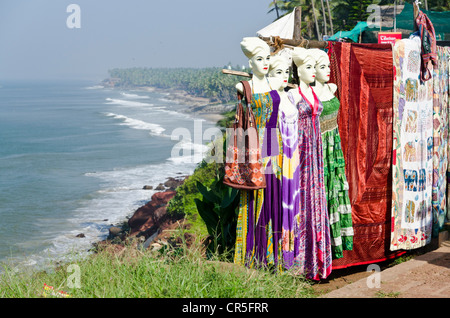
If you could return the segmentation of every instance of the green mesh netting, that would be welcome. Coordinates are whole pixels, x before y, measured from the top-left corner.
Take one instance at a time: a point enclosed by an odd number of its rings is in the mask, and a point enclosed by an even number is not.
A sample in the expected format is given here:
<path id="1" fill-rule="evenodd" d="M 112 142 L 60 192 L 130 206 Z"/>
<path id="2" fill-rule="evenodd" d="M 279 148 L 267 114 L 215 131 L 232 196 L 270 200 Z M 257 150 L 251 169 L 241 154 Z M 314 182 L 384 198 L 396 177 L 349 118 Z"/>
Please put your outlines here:
<path id="1" fill-rule="evenodd" d="M 376 43 L 378 40 L 378 31 L 393 31 L 393 22 L 391 27 L 373 28 L 369 28 L 366 22 L 358 22 L 354 29 L 347 31 L 339 31 L 327 40 L 336 40 L 340 38 L 346 38 L 351 40 L 354 42 L 358 42 L 360 35 L 362 43 Z M 450 12 L 439 12 L 421 9 L 421 11 L 427 15 L 431 21 L 435 29 L 436 39 L 438 41 L 450 40 Z M 404 33 L 404 38 L 414 31 L 414 10 L 413 5 L 405 2 L 404 7 L 400 14 L 396 15 L 396 25 L 397 31 Z"/>
<path id="2" fill-rule="evenodd" d="M 421 9 L 420 10 L 428 16 L 432 23 L 434 27 L 436 35 L 437 40 L 443 40 L 450 37 L 450 12 L 439 12 Z M 414 10 L 413 5 L 405 2 L 404 7 L 401 13 L 397 15 L 396 20 L 396 26 L 398 29 L 411 30 L 411 32 L 414 28 Z"/>

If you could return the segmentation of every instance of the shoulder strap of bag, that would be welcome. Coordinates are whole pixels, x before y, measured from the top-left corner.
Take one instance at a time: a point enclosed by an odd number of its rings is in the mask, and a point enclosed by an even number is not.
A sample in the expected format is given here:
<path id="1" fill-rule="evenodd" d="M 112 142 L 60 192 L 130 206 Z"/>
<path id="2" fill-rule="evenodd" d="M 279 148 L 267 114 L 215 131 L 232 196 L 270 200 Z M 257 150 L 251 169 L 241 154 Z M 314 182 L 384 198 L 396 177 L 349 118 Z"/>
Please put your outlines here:
<path id="1" fill-rule="evenodd" d="M 251 92 L 251 88 L 248 81 L 241 81 L 241 82 L 243 85 L 244 91 L 243 91 L 245 99 L 246 99 L 247 106 L 248 108 L 251 103 L 252 96 Z"/>

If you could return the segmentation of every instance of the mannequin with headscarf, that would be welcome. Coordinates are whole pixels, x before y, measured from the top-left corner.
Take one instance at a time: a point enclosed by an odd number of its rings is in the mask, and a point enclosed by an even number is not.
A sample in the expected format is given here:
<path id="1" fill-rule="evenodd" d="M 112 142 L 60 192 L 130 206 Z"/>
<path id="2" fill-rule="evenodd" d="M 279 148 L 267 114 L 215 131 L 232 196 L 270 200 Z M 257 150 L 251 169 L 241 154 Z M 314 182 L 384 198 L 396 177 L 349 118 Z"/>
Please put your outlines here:
<path id="1" fill-rule="evenodd" d="M 315 61 L 316 79 L 314 85 L 314 90 L 318 97 L 322 102 L 327 101 L 335 97 L 335 93 L 337 89 L 337 85 L 333 83 L 329 83 L 331 70 L 330 69 L 330 61 L 327 53 L 320 49 L 310 49 L 311 55 L 315 58 L 316 62 Z"/>
<path id="2" fill-rule="evenodd" d="M 252 77 L 249 83 L 253 94 L 258 93 L 263 93 L 271 91 L 272 87 L 276 87 L 279 85 L 279 81 L 275 79 L 268 79 L 267 75 L 268 75 L 271 56 L 269 44 L 257 37 L 245 37 L 241 43 L 241 48 L 243 52 L 248 59 L 249 66 L 252 71 Z M 243 93 L 243 87 L 242 83 L 237 83 L 236 88 L 239 92 Z"/>
<path id="3" fill-rule="evenodd" d="M 271 58 L 271 62 L 269 68 L 269 78 L 278 78 L 281 80 L 279 85 L 280 86 L 276 88 L 280 97 L 280 110 L 284 112 L 286 116 L 293 113 L 297 113 L 297 110 L 295 106 L 290 100 L 287 95 L 286 88 L 288 84 L 290 73 L 290 61 L 288 57 L 281 55 L 276 55 Z"/>
<path id="4" fill-rule="evenodd" d="M 297 107 L 299 113 L 298 120 L 299 175 L 300 210 L 297 224 L 299 236 L 299 247 L 298 254 L 295 260 L 298 265 L 297 271 L 304 274 L 308 278 L 316 280 L 324 279 L 331 273 L 332 261 L 329 223 L 323 171 L 323 157 L 319 118 L 323 108 L 311 85 L 315 80 L 316 74 L 314 58 L 309 50 L 297 47 L 292 51 L 292 59 L 296 66 L 299 78 L 299 86 L 289 91 L 288 94 Z"/>
<path id="5" fill-rule="evenodd" d="M 265 175 L 266 185 L 265 189 L 251 190 L 240 190 L 240 199 L 236 233 L 236 239 L 234 259 L 235 264 L 245 265 L 251 268 L 269 266 L 278 272 L 293 265 L 294 255 L 293 215 L 298 209 L 298 205 L 289 204 L 294 208 L 284 214 L 284 199 L 291 200 L 293 196 L 281 191 L 285 181 L 284 176 L 291 171 L 283 170 L 283 165 L 286 149 L 279 141 L 282 135 L 280 131 L 279 116 L 280 96 L 283 80 L 277 77 L 267 77 L 271 59 L 270 48 L 262 39 L 254 38 L 244 38 L 241 44 L 242 51 L 249 59 L 249 64 L 253 73 L 252 79 L 248 81 L 252 90 L 250 105 L 255 116 L 256 128 L 261 149 L 262 165 Z M 241 82 L 236 85 L 236 89 L 242 92 L 243 86 Z M 291 150 L 290 155 L 296 154 Z M 295 146 L 289 146 L 296 150 Z M 298 159 L 298 154 L 294 159 Z"/>
<path id="6" fill-rule="evenodd" d="M 313 90 L 312 92 L 311 84 L 314 83 L 316 77 L 315 60 L 312 55 L 310 50 L 304 48 L 296 47 L 292 53 L 292 59 L 295 64 L 297 68 L 297 75 L 299 80 L 298 87 L 300 89 L 295 89 L 291 90 L 292 95 L 296 104 L 302 100 L 303 98 L 299 92 L 301 91 L 304 97 L 309 101 L 313 101 L 314 99 Z"/>
<path id="7" fill-rule="evenodd" d="M 319 119 L 322 138 L 323 157 L 324 165 L 324 177 L 325 189 L 327 196 L 327 206 L 329 217 L 331 232 L 330 231 L 331 239 L 333 258 L 342 258 L 344 250 L 353 250 L 353 230 L 350 200 L 348 194 L 349 187 L 345 172 L 345 161 L 341 146 L 341 141 L 338 126 L 337 119 L 340 103 L 335 94 L 337 88 L 336 84 L 328 83 L 330 76 L 330 63 L 328 55 L 325 51 L 318 49 L 310 49 L 311 53 L 315 59 L 316 78 L 314 89 L 323 105 L 323 110 Z"/>

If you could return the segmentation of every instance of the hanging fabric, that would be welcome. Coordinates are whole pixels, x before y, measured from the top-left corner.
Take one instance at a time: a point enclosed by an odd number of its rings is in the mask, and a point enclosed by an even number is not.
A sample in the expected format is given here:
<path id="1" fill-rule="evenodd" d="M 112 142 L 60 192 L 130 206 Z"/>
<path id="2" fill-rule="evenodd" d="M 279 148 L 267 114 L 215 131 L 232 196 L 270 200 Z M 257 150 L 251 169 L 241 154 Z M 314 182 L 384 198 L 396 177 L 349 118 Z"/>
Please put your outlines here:
<path id="1" fill-rule="evenodd" d="M 433 81 L 420 82 L 421 64 L 421 42 L 419 37 L 397 41 L 393 48 L 393 57 L 395 73 L 394 82 L 393 154 L 392 193 L 392 224 L 390 250 L 396 250 L 402 249 L 407 250 L 421 247 L 431 242 L 432 216 L 433 147 Z"/>
<path id="2" fill-rule="evenodd" d="M 448 149 L 447 147 L 448 159 L 449 161 L 447 165 L 447 213 L 446 217 L 447 221 L 450 221 L 450 200 L 448 200 L 448 196 L 450 195 L 450 142 L 448 142 Z M 447 95 L 450 94 L 450 47 L 445 47 L 444 50 L 444 54 L 447 58 L 448 67 L 447 70 L 447 84 L 448 82 L 447 89 Z M 450 118 L 450 96 L 447 96 L 448 100 L 449 98 L 448 105 L 448 114 Z M 450 125 L 449 127 L 449 133 L 450 131 Z"/>
<path id="3" fill-rule="evenodd" d="M 330 82 L 336 83 L 338 87 L 337 94 L 341 104 L 339 109 L 338 123 L 345 163 L 345 169 L 349 187 L 349 196 L 352 207 L 352 214 L 354 234 L 353 250 L 343 252 L 343 257 L 333 260 L 333 269 L 381 261 L 398 256 L 404 252 L 393 252 L 389 251 L 390 227 L 390 210 L 392 194 L 391 182 L 392 144 L 392 117 L 393 85 L 392 46 L 387 44 L 356 44 L 337 42 L 331 42 L 330 52 L 331 74 Z"/>
<path id="4" fill-rule="evenodd" d="M 421 61 L 420 78 L 422 82 L 432 79 L 432 74 L 430 70 L 430 64 L 437 66 L 436 43 L 436 39 L 434 27 L 427 15 L 420 10 L 416 19 L 416 24 L 419 30 L 420 40 L 421 48 L 420 46 Z"/>
<path id="5" fill-rule="evenodd" d="M 432 236 L 437 237 L 444 224 L 447 210 L 447 177 L 446 177 L 448 166 L 448 131 L 449 127 L 448 118 L 448 96 L 449 74 L 448 65 L 449 54 L 446 48 L 438 46 L 436 51 L 438 66 L 433 69 L 433 176 L 432 195 L 433 227 Z"/>

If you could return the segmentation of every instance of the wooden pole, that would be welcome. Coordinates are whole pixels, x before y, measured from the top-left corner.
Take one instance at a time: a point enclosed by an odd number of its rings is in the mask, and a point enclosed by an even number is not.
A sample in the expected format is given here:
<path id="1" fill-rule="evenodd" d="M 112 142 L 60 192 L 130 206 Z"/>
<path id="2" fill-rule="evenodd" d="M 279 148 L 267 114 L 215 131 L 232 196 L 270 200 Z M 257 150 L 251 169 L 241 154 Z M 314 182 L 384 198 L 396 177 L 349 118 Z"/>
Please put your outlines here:
<path id="1" fill-rule="evenodd" d="M 228 69 L 222 69 L 222 73 L 225 74 L 239 76 L 251 78 L 252 76 L 252 74 L 246 72 L 230 70 Z M 291 88 L 295 88 L 296 86 L 294 84 L 290 83 L 289 82 L 287 86 Z"/>
<path id="2" fill-rule="evenodd" d="M 419 9 L 417 4 L 415 1 L 413 4 L 414 14 L 414 18 L 413 16 L 414 22 L 414 32 L 417 31 L 418 31 L 418 27 L 416 21 L 416 19 L 419 13 Z"/>
<path id="3" fill-rule="evenodd" d="M 301 39 L 301 14 L 302 14 L 300 5 L 299 6 L 295 8 L 294 15 L 294 25 L 293 36 L 293 40 L 298 41 L 302 40 Z"/>
<path id="4" fill-rule="evenodd" d="M 394 32 L 398 31 L 397 30 L 396 27 L 396 23 L 397 7 L 397 0 L 394 0 Z"/>
<path id="5" fill-rule="evenodd" d="M 246 72 L 232 70 L 226 69 L 222 69 L 222 73 L 224 74 L 228 74 L 233 75 L 247 77 L 251 78 L 252 76 L 252 75 Z"/>
<path id="6" fill-rule="evenodd" d="M 329 45 L 327 41 L 307 40 L 303 38 L 299 39 L 301 40 L 285 39 L 281 38 L 282 44 L 285 45 L 293 47 L 317 48 L 325 48 Z M 269 43 L 270 45 L 271 37 L 259 37 L 263 40 Z"/>

